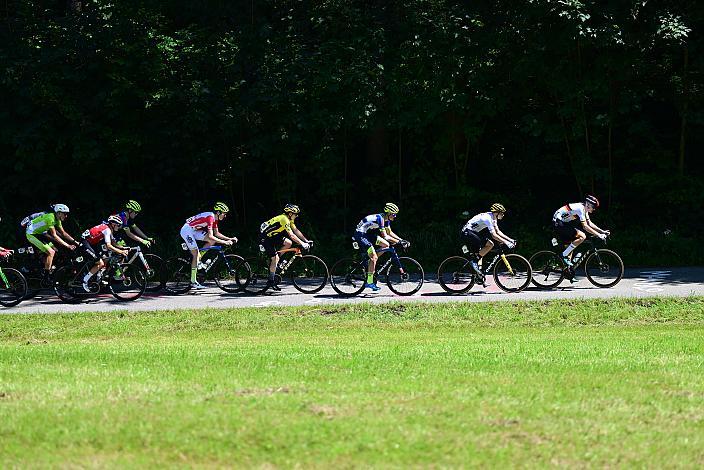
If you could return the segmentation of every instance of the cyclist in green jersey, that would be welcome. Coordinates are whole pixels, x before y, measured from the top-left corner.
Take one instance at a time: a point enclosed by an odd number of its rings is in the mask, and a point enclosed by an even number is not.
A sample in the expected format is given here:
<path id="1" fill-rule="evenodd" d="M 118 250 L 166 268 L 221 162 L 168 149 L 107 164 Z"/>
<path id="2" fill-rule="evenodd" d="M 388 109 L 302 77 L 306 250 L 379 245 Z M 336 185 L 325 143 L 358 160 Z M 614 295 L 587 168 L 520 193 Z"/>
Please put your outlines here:
<path id="1" fill-rule="evenodd" d="M 265 253 L 270 257 L 269 275 L 267 285 L 274 290 L 282 290 L 274 283 L 277 266 L 279 261 L 278 249 L 290 249 L 294 241 L 306 250 L 310 249 L 312 242 L 305 237 L 296 226 L 294 222 L 300 213 L 299 206 L 292 204 L 287 204 L 284 209 L 284 213 L 272 218 L 260 225 L 260 230 L 261 244 L 264 248 Z"/>
<path id="2" fill-rule="evenodd" d="M 65 204 L 54 204 L 52 207 L 53 211 L 41 215 L 31 220 L 27 226 L 26 231 L 26 239 L 41 252 L 46 255 L 45 263 L 44 267 L 46 276 L 51 270 L 56 250 L 51 243 L 45 243 L 37 237 L 40 236 L 46 236 L 53 242 L 68 249 L 73 250 L 77 245 L 75 239 L 68 234 L 63 227 L 62 223 L 68 217 L 69 209 Z"/>

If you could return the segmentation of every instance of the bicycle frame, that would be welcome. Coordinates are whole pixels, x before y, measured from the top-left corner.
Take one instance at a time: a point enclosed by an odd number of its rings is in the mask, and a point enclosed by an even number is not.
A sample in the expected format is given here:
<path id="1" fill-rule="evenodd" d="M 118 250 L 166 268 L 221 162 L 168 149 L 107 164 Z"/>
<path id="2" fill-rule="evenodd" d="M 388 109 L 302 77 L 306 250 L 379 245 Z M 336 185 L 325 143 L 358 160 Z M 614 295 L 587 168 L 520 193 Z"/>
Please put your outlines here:
<path id="1" fill-rule="evenodd" d="M 3 271 L 2 267 L 0 267 L 0 279 L 3 283 L 6 289 L 10 287 L 9 282 Z"/>
<path id="2" fill-rule="evenodd" d="M 399 258 L 393 245 L 391 245 L 387 248 L 375 249 L 376 254 L 382 255 L 387 252 L 392 253 L 390 258 L 387 259 L 383 265 L 376 267 L 375 272 L 377 275 L 386 271 L 389 267 L 391 263 L 397 261 L 399 268 L 403 271 L 403 267 Z M 364 264 L 366 270 L 370 259 L 368 254 L 366 251 L 362 253 L 362 259 L 359 261 Z M 393 256 L 395 253 L 395 257 Z"/>
<path id="3" fill-rule="evenodd" d="M 282 259 L 277 266 L 277 272 L 282 278 L 283 276 L 293 263 L 296 258 L 302 256 L 302 252 L 301 248 L 297 247 L 293 247 L 284 249 L 277 250 L 277 255 L 281 256 L 287 253 L 294 253 L 290 259 Z"/>

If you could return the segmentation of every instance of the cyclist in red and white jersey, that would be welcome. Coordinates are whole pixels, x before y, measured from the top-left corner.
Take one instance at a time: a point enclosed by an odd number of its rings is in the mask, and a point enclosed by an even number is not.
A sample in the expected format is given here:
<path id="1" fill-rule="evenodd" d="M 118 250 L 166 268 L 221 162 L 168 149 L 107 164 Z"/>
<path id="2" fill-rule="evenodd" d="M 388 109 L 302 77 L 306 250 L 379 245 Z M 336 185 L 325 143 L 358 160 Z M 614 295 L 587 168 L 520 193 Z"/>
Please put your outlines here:
<path id="1" fill-rule="evenodd" d="M 591 221 L 589 214 L 596 210 L 600 205 L 598 200 L 595 196 L 587 195 L 584 202 L 572 203 L 566 205 L 557 210 L 553 216 L 553 227 L 558 239 L 565 243 L 569 243 L 562 254 L 562 260 L 568 267 L 572 267 L 571 254 L 586 238 L 585 232 L 595 236 L 602 240 L 606 239 L 610 232 L 599 227 Z"/>
<path id="2" fill-rule="evenodd" d="M 204 212 L 189 218 L 181 229 L 180 234 L 186 244 L 192 255 L 191 274 L 191 287 L 195 289 L 200 289 L 205 287 L 197 282 L 197 271 L 201 254 L 196 241 L 201 241 L 205 242 L 203 248 L 208 248 L 216 244 L 220 244 L 230 246 L 238 241 L 236 237 L 229 237 L 221 233 L 218 227 L 218 223 L 226 218 L 229 211 L 228 205 L 218 201 L 214 206 L 213 212 Z"/>
<path id="3" fill-rule="evenodd" d="M 112 244 L 115 239 L 115 234 L 122 226 L 122 219 L 117 215 L 111 215 L 106 222 L 93 227 L 83 232 L 81 243 L 84 250 L 90 257 L 96 259 L 96 262 L 84 277 L 82 286 L 86 292 L 90 292 L 90 288 L 88 284 L 92 276 L 105 267 L 105 263 L 101 257 L 97 254 L 95 249 L 100 243 L 104 243 L 107 249 L 123 256 L 128 256 L 128 251 Z"/>

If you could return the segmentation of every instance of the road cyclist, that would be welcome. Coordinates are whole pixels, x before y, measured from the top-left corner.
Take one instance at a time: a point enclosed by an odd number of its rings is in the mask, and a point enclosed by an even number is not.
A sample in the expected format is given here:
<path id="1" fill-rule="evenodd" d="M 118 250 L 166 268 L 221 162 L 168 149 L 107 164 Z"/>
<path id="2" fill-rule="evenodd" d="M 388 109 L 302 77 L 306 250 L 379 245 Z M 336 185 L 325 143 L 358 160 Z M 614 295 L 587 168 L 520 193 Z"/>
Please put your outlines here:
<path id="1" fill-rule="evenodd" d="M 72 251 L 78 244 L 75 239 L 67 233 L 62 224 L 67 218 L 70 211 L 67 205 L 61 203 L 52 205 L 52 211 L 43 213 L 29 221 L 26 226 L 25 235 L 27 240 L 42 253 L 46 256 L 44 262 L 44 271 L 43 278 L 47 279 L 50 275 L 53 265 L 54 258 L 56 254 L 56 244 Z"/>

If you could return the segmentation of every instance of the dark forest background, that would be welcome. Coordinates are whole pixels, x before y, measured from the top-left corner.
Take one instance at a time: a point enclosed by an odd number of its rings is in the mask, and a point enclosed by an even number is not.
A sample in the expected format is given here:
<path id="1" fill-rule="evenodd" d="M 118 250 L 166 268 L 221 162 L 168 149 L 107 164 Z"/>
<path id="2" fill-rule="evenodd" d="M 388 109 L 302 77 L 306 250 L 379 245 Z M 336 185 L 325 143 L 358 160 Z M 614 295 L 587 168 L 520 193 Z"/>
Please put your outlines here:
<path id="1" fill-rule="evenodd" d="M 415 255 L 429 263 L 455 252 L 464 210 L 475 214 L 499 200 L 511 210 L 501 227 L 519 240 L 522 254 L 548 245 L 550 216 L 561 205 L 594 192 L 604 205 L 592 218 L 615 233 L 612 243 L 630 264 L 704 264 L 701 232 L 704 227 L 703 47 L 704 1 L 435 0 L 79 1 L 4 0 L 0 5 L 0 244 L 11 244 L 20 218 L 55 201 L 72 207 L 69 228 L 75 235 L 100 221 L 131 197 L 145 208 L 137 223 L 169 248 L 179 243 L 178 230 L 184 219 L 223 199 L 235 212 L 221 228 L 250 242 L 262 221 L 278 213 L 287 201 L 302 205 L 301 227 L 331 260 L 348 252 L 347 240 L 359 219 L 393 200 L 403 209 L 395 230 L 413 242 Z"/>

